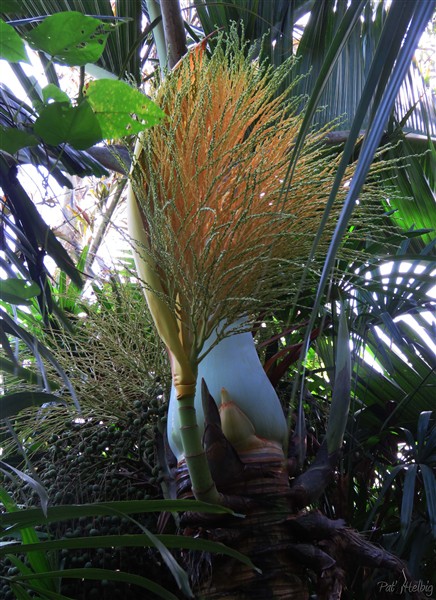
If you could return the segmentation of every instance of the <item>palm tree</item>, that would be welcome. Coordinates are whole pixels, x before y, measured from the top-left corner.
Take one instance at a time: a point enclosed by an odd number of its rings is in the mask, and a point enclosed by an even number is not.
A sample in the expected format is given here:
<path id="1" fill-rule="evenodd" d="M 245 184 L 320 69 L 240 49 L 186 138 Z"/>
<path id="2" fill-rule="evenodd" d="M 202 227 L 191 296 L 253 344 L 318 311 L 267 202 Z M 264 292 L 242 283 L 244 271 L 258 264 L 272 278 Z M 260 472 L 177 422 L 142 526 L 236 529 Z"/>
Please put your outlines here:
<path id="1" fill-rule="evenodd" d="M 183 472 L 182 464 L 186 461 L 195 497 L 215 502 L 219 501 L 246 507 L 247 497 L 253 500 L 259 487 L 268 489 L 266 481 L 261 482 L 250 472 L 244 478 L 244 469 L 249 465 L 263 466 L 264 472 L 278 461 L 276 444 L 282 443 L 283 436 L 278 417 L 273 417 L 278 403 L 273 399 L 267 404 L 269 421 L 265 416 L 265 397 L 269 397 L 255 374 L 256 366 L 251 362 L 246 375 L 239 368 L 238 379 L 247 394 L 234 387 L 235 401 L 225 388 L 221 393 L 220 417 L 216 411 L 206 384 L 202 386 L 202 400 L 205 417 L 205 431 L 202 444 L 197 430 L 202 418 L 197 421 L 194 414 L 201 415 L 201 401 L 199 395 L 195 396 L 195 381 L 202 352 L 211 354 L 204 359 L 201 375 L 212 380 L 217 391 L 221 385 L 235 385 L 231 374 L 236 356 L 250 353 L 248 337 L 245 342 L 236 335 L 227 342 L 219 340 L 226 335 L 225 327 L 244 315 L 237 312 L 227 314 L 212 310 L 212 325 L 207 316 L 208 307 L 201 313 L 198 309 L 198 301 L 195 297 L 195 282 L 206 280 L 202 267 L 226 290 L 225 266 L 220 265 L 222 272 L 205 263 L 198 268 L 199 259 L 210 251 L 208 238 L 215 239 L 215 222 L 206 226 L 197 213 L 193 219 L 189 212 L 198 201 L 198 211 L 211 210 L 217 222 L 217 231 L 229 221 L 227 216 L 220 225 L 218 206 L 201 196 L 202 187 L 197 179 L 201 173 L 208 172 L 215 167 L 213 143 L 207 136 L 209 124 L 216 123 L 215 136 L 220 129 L 220 119 L 225 120 L 225 107 L 217 101 L 222 110 L 208 113 L 207 101 L 203 100 L 199 70 L 206 60 L 199 49 L 191 55 L 187 68 L 173 84 L 175 88 L 161 99 L 169 115 L 180 114 L 180 134 L 177 125 L 172 124 L 170 137 L 159 138 L 163 132 L 152 132 L 148 139 L 138 145 L 137 154 L 143 171 L 134 173 L 134 187 L 130 198 L 131 212 L 131 231 L 136 247 L 138 269 L 146 288 L 147 297 L 161 336 L 169 349 L 173 371 L 174 391 L 170 405 L 169 435 L 172 446 L 179 459 L 179 470 Z M 347 410 L 345 379 L 351 375 L 347 370 L 347 356 L 340 356 L 346 345 L 343 340 L 347 338 L 346 333 L 339 347 L 336 364 L 337 380 L 335 384 L 336 395 L 342 395 L 342 402 L 336 400 L 332 406 L 326 437 L 311 467 L 292 482 L 290 492 L 284 492 L 285 497 L 290 496 L 295 503 L 287 508 L 288 512 L 308 505 L 322 493 L 331 477 L 341 443 Z M 244 597 L 245 593 L 253 594 L 254 587 L 259 586 L 259 578 L 245 574 L 234 578 L 231 585 L 218 574 L 208 582 L 209 590 L 204 596 L 217 597 L 234 589 L 234 597 Z M 271 565 L 266 570 L 269 581 L 268 593 L 279 597 L 283 586 L 288 587 L 287 593 L 297 596 L 305 593 L 300 581 L 292 592 L 279 575 L 271 585 Z M 267 548 L 276 548 L 275 539 L 280 538 L 282 548 L 286 537 L 286 528 L 279 533 L 273 528 L 270 541 L 264 530 L 258 535 Z M 300 178 L 298 170 L 304 155 L 297 136 L 300 163 L 296 162 L 291 168 L 289 196 L 293 194 L 292 183 L 306 179 L 304 175 Z M 235 278 L 243 287 L 245 297 L 253 298 L 253 291 L 244 278 L 250 267 L 240 259 L 241 275 Z M 224 175 L 229 186 L 221 189 L 212 172 L 212 180 L 222 195 L 237 199 L 239 195 L 228 180 L 231 175 Z M 201 108 L 204 120 L 190 117 L 189 93 L 193 96 Z M 276 516 L 285 510 L 280 495 L 280 474 L 273 493 L 275 502 Z M 248 527 L 263 521 L 270 530 L 271 524 L 265 514 L 256 507 Z M 329 261 L 338 256 L 340 229 L 336 229 L 328 255 Z M 236 257 L 229 253 L 229 244 L 222 240 L 217 242 L 217 247 L 226 249 L 229 260 L 228 272 L 233 273 Z M 350 208 L 353 202 L 350 194 L 341 215 L 343 233 L 351 213 Z M 288 539 L 285 547 L 292 548 L 300 561 L 304 563 L 306 550 Z M 245 501 L 221 495 L 219 487 L 224 490 L 244 490 Z M 203 140 L 197 141 L 193 125 L 186 134 L 186 127 L 191 122 L 202 123 Z M 212 158 L 208 168 L 198 166 L 197 157 L 206 157 L 206 150 L 201 151 L 201 142 Z M 211 307 L 222 304 L 222 299 L 208 290 L 203 283 L 202 289 L 211 300 Z M 250 249 L 237 238 L 235 254 L 250 255 Z M 362 546 L 354 552 L 364 562 L 371 552 L 361 541 Z M 326 594 L 333 593 L 333 589 L 342 585 L 339 573 L 335 572 L 331 589 L 322 591 Z M 249 181 L 251 169 L 241 159 L 230 160 L 229 164 L 243 164 Z M 172 238 L 162 233 L 162 220 L 168 220 Z M 320 281 L 325 283 L 332 264 L 328 261 Z M 188 173 L 189 156 L 196 158 L 193 174 Z M 313 114 L 313 102 L 305 121 L 300 127 L 302 132 Z M 363 178 L 367 169 L 360 170 L 358 165 L 354 180 Z M 244 209 L 252 210 L 252 214 L 263 214 L 262 210 L 247 204 Z M 320 302 L 323 290 L 320 284 L 315 299 L 315 307 Z M 220 78 L 212 68 L 209 77 L 210 82 Z M 253 196 L 265 197 L 265 192 L 253 188 Z M 357 541 L 353 539 L 341 543 L 351 549 Z M 260 447 L 263 453 L 261 460 L 252 457 Z M 341 564 L 338 551 L 331 548 L 337 564 Z M 369 166 L 370 158 L 362 152 L 361 160 Z M 215 99 L 219 94 L 214 90 L 204 95 Z M 158 157 L 170 155 L 170 159 L 157 164 Z M 351 12 L 346 15 L 351 23 L 358 13 Z M 304 207 L 304 199 L 297 196 L 296 205 Z M 177 272 L 172 261 L 182 265 L 182 273 Z M 279 180 L 285 180 L 288 174 L 273 174 Z M 222 155 L 227 157 L 225 141 L 220 148 Z M 255 309 L 246 299 L 245 304 L 247 312 Z M 389 564 L 389 557 L 379 557 L 380 563 Z M 323 85 L 318 82 L 314 92 L 321 93 Z M 238 297 L 238 290 L 232 287 L 231 298 Z M 264 270 L 269 274 L 275 271 L 270 264 Z M 265 188 L 274 196 L 273 186 L 267 184 Z M 273 294 L 277 287 L 266 285 L 268 291 Z M 234 227 L 244 229 L 243 218 Z M 381 135 L 374 133 L 373 148 Z M 191 258 L 191 252 L 196 256 L 198 272 L 194 268 L 195 259 Z M 229 106 L 237 106 L 228 93 Z M 261 393 L 253 397 L 253 389 L 257 386 Z M 363 123 L 363 114 L 357 115 L 357 122 Z M 160 212 L 159 202 L 163 203 L 165 216 Z M 246 126 L 250 127 L 254 121 L 247 117 Z M 275 557 L 277 566 L 282 559 L 278 553 Z M 184 94 L 184 81 L 191 91 Z M 183 157 L 183 149 L 186 142 L 188 154 Z M 277 226 L 277 244 L 282 234 Z M 181 240 L 185 234 L 189 242 L 189 246 Z M 193 183 L 193 193 L 189 191 L 189 180 Z M 324 562 L 320 567 L 320 572 L 328 568 Z M 274 508 L 269 506 L 268 515 L 274 514 Z M 255 153 L 253 148 L 246 156 L 253 157 Z M 250 243 L 250 235 L 240 236 Z M 197 244 L 200 238 L 200 248 L 195 249 L 194 239 Z M 169 206 L 173 197 L 173 216 Z M 207 232 L 207 240 L 201 237 L 203 231 Z M 180 478 L 185 485 L 185 475 L 179 474 Z M 222 90 L 226 86 L 219 83 L 217 89 Z M 321 224 L 324 235 L 326 225 L 326 221 Z M 366 139 L 371 141 L 371 127 Z M 233 90 L 238 86 L 230 83 L 229 88 Z M 228 318 L 223 327 L 222 315 Z M 183 268 L 191 264 L 187 274 Z M 241 489 L 234 485 L 237 480 L 241 485 Z M 263 239 L 260 226 L 258 238 Z M 218 171 L 225 172 L 219 163 Z M 291 571 L 296 575 L 298 571 L 291 567 Z M 251 248 L 253 255 L 258 245 Z M 270 296 L 269 306 L 275 301 Z M 176 165 L 179 159 L 184 167 Z M 270 200 L 265 205 L 274 206 Z M 249 488 L 253 477 L 253 489 Z M 155 171 L 160 173 L 155 180 Z M 145 200 L 140 200 L 145 191 Z M 255 113 L 261 124 L 261 117 Z M 177 149 L 172 155 L 171 148 Z M 174 164 L 174 174 L 170 173 Z M 262 265 L 262 257 L 257 264 Z M 231 333 L 238 331 L 236 326 Z M 334 186 L 339 187 L 337 179 Z M 359 186 L 354 192 L 357 196 Z M 224 135 L 219 141 L 226 140 Z M 272 457 L 265 458 L 270 452 Z M 309 322 L 313 324 L 313 315 Z M 271 199 L 267 194 L 266 201 Z M 280 159 L 275 164 L 280 165 Z"/>
<path id="2" fill-rule="evenodd" d="M 215 29 L 243 20 L 245 38 L 278 70 L 262 75 L 239 53 L 239 69 L 230 75 L 224 66 L 226 49 L 214 51 L 210 63 L 199 46 L 164 82 L 159 97 L 181 129 L 186 114 L 192 114 L 191 147 L 185 147 L 184 161 L 176 131 L 154 132 L 138 146 L 139 160 L 130 202 L 139 271 L 159 332 L 172 355 L 174 383 L 172 405 L 185 405 L 179 414 L 170 407 L 170 444 L 180 460 L 178 476 L 182 495 L 193 485 L 196 497 L 227 504 L 248 515 L 242 527 L 240 520 L 211 522 L 198 515 L 185 517 L 185 527 L 219 535 L 248 554 L 263 571 L 263 577 L 248 568 L 235 573 L 229 561 L 215 560 L 212 578 L 201 586 L 201 597 L 281 597 L 307 597 L 306 563 L 320 573 L 318 597 L 331 597 L 343 588 L 343 571 L 351 570 L 343 552 L 370 562 L 401 569 L 402 564 L 348 531 L 337 517 L 348 516 L 328 509 L 328 501 L 336 492 L 325 486 L 338 475 L 337 460 L 347 419 L 349 366 L 346 314 L 354 345 L 352 418 L 342 465 L 348 460 L 348 474 L 352 474 L 352 451 L 366 449 L 360 438 L 369 424 L 373 402 L 386 411 L 386 394 L 398 386 L 389 361 L 379 378 L 362 359 L 358 347 L 384 352 L 380 339 L 369 330 L 381 323 L 392 336 L 398 333 L 392 318 L 410 309 L 394 300 L 399 291 L 391 279 L 391 292 L 373 297 L 372 282 L 379 266 L 398 247 L 396 264 L 411 256 L 422 265 L 429 253 L 417 238 L 402 246 L 400 227 L 379 216 L 374 224 L 390 234 L 389 246 L 374 238 L 363 260 L 361 233 L 350 237 L 349 218 L 386 124 L 401 81 L 406 74 L 416 42 L 434 7 L 433 3 L 393 3 L 389 10 L 379 3 L 372 19 L 370 2 L 339 3 L 334 11 L 331 2 L 232 2 L 220 3 L 196 2 L 198 15 L 188 29 L 193 38 L 206 34 L 213 49 L 219 36 L 211 35 Z M 228 172 L 231 192 L 241 199 L 240 212 L 259 214 L 257 220 L 233 220 L 216 221 L 216 248 L 227 251 L 228 238 L 219 234 L 226 225 L 240 256 L 206 254 L 205 239 L 198 234 L 210 226 L 209 213 L 219 207 L 212 195 L 200 208 L 203 220 L 181 212 L 191 209 L 189 184 L 203 176 L 188 154 L 197 148 L 196 160 L 207 157 L 208 145 L 199 148 L 202 126 L 224 124 L 227 80 L 232 91 L 244 80 L 240 118 L 224 137 L 221 160 L 214 163 L 216 182 L 221 180 L 228 156 L 232 165 L 243 164 L 252 179 L 244 181 L 242 167 Z M 246 315 L 266 310 L 273 315 L 276 339 L 285 338 L 289 348 L 278 346 L 272 365 L 294 373 L 296 382 L 291 393 L 293 434 L 289 441 L 280 403 L 257 359 Z M 314 164 L 318 176 L 324 167 L 326 175 L 311 198 L 324 202 L 332 188 L 324 221 L 315 220 L 311 237 L 298 238 L 298 251 L 313 258 L 310 271 L 291 253 L 294 233 L 276 216 L 278 203 L 285 206 L 294 185 L 305 200 L 304 182 Z M 301 373 L 291 349 L 299 345 L 306 356 L 310 341 L 316 334 L 319 365 L 336 367 L 335 398 L 330 411 L 321 405 L 321 424 L 307 410 L 306 390 L 319 394 L 323 384 L 306 372 L 304 386 L 298 383 Z M 422 387 L 433 371 L 422 349 L 409 355 L 419 370 L 415 381 L 401 381 L 404 397 L 395 411 L 400 425 L 405 414 L 412 428 L 420 411 L 432 409 Z M 169 49 L 169 66 L 177 62 L 175 49 L 184 48 L 177 2 L 162 3 L 164 30 L 154 29 L 163 67 L 166 63 L 165 43 Z M 415 202 L 406 229 L 415 221 L 428 228 L 425 210 L 433 201 L 431 189 L 415 162 L 413 170 L 401 170 L 404 187 L 425 190 L 426 205 Z M 329 154 L 320 146 L 326 124 L 345 111 L 349 117 L 343 155 Z M 128 63 L 118 49 L 129 43 L 120 39 L 103 56 L 101 66 L 119 74 L 127 67 L 137 76 L 139 66 Z M 263 217 L 266 206 L 253 205 L 244 184 L 259 197 L 268 190 L 274 228 L 282 243 L 276 252 Z M 166 207 L 160 212 L 158 189 L 167 191 L 174 186 L 188 193 L 172 211 L 171 230 L 165 227 Z M 287 113 L 273 95 L 289 94 L 291 80 L 293 98 L 304 92 L 312 94 L 303 113 Z M 245 393 L 237 403 L 231 375 L 238 352 L 252 357 L 243 376 Z M 305 418 L 328 435 L 318 451 L 308 448 L 309 468 L 305 468 Z M 311 16 L 299 43 L 300 62 L 285 61 L 292 53 L 297 19 L 308 9 Z M 339 191 L 355 152 L 360 154 L 348 196 Z M 296 296 L 290 294 L 289 280 L 271 266 L 274 260 L 302 283 Z M 261 232 L 260 257 L 254 262 L 244 243 L 253 241 L 254 226 Z M 262 143 L 276 170 L 265 171 L 267 162 L 253 165 L 251 159 Z M 149 187 L 152 202 L 139 204 L 149 227 L 145 236 L 135 199 Z M 294 146 L 285 147 L 279 132 L 268 132 L 268 125 L 278 119 Z M 267 408 L 253 406 L 250 395 L 258 388 L 269 398 Z M 203 112 L 195 96 L 216 98 L 215 112 Z M 322 497 L 324 515 L 298 513 Z M 205 420 L 203 445 L 199 433 L 191 433 L 204 419 L 193 416 L 192 405 L 200 415 L 203 399 Z M 139 12 L 129 26 L 130 40 L 138 39 Z M 319 334 L 316 319 L 322 305 L 327 325 Z M 159 19 L 154 1 L 146 3 L 150 20 Z M 353 64 L 353 86 L 339 84 Z M 162 155 L 168 157 L 166 173 L 155 167 Z M 363 146 L 354 147 L 361 129 L 367 129 Z M 226 387 L 218 413 L 209 391 L 219 404 L 220 387 Z M 313 64 L 312 76 L 296 81 L 297 73 L 304 73 Z M 389 197 L 390 208 L 400 206 L 399 194 Z M 374 60 L 362 61 L 362 39 L 368 40 L 365 54 Z M 380 386 L 368 391 L 369 372 Z M 283 467 L 283 446 L 287 445 L 288 470 Z M 315 112 L 318 104 L 326 104 L 333 111 Z M 209 303 L 197 304 L 205 287 Z M 221 76 L 222 85 L 214 89 L 212 76 Z M 386 131 L 401 135 L 393 120 Z M 308 323 L 303 337 L 296 321 Z M 280 320 L 289 322 L 285 331 L 277 323 L 280 308 Z M 414 290 L 422 297 L 430 283 Z M 256 181 L 256 168 L 263 169 L 263 179 Z M 433 519 L 431 495 L 429 491 L 428 512 Z M 412 339 L 403 326 L 400 338 Z M 275 178 L 282 179 L 284 186 L 271 185 Z M 360 500 L 367 510 L 373 499 Z M 401 290 L 406 299 L 411 281 Z M 406 399 L 420 397 L 415 407 Z M 323 294 L 330 279 L 330 297 Z M 201 376 L 207 384 L 199 394 Z M 260 37 L 269 34 L 261 50 Z M 101 2 L 101 15 L 110 9 Z M 315 116 L 318 129 L 309 127 Z M 319 260 L 327 255 L 323 271 Z M 59 10 L 59 2 L 46 9 Z M 243 301 L 248 294 L 254 305 Z M 370 44 L 379 41 L 377 52 Z M 401 123 L 405 113 L 394 118 Z"/>

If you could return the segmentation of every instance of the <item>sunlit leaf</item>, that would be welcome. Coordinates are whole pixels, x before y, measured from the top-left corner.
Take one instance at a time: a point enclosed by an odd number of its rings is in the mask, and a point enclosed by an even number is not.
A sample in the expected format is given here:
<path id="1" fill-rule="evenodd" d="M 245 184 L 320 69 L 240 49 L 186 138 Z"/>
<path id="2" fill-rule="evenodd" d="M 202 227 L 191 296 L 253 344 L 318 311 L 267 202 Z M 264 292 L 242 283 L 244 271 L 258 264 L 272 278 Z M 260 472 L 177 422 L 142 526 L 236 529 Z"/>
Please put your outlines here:
<path id="1" fill-rule="evenodd" d="M 70 106 L 64 102 L 55 102 L 45 107 L 36 121 L 34 127 L 34 131 L 47 143 L 51 145 L 57 145 L 63 143 L 68 143 L 78 149 L 85 149 L 90 147 L 102 139 L 102 133 L 97 119 L 93 111 L 87 102 L 83 102 L 79 106 L 75 107 Z"/>
<path id="2" fill-rule="evenodd" d="M 67 93 L 62 90 L 56 85 L 50 83 L 42 89 L 43 99 L 45 103 L 48 103 L 48 100 L 54 100 L 58 102 L 65 102 L 70 104 L 70 99 Z"/>
<path id="3" fill-rule="evenodd" d="M 10 62 L 29 62 L 23 41 L 14 28 L 0 19 L 0 59 L 4 59 Z"/>
<path id="4" fill-rule="evenodd" d="M 113 26 L 91 17 L 86 16 L 79 12 L 71 11 L 57 13 L 48 17 L 27 35 L 27 40 L 32 47 L 45 52 L 52 56 L 55 62 L 69 65 L 82 66 L 88 63 L 96 62 L 100 57 L 104 49 L 108 35 Z"/>
<path id="5" fill-rule="evenodd" d="M 102 131 L 102 139 L 112 139 L 138 133 L 156 124 L 165 117 L 164 112 L 153 102 L 143 94 L 122 81 L 102 79 L 89 83 L 85 90 L 86 96 L 96 115 Z"/>

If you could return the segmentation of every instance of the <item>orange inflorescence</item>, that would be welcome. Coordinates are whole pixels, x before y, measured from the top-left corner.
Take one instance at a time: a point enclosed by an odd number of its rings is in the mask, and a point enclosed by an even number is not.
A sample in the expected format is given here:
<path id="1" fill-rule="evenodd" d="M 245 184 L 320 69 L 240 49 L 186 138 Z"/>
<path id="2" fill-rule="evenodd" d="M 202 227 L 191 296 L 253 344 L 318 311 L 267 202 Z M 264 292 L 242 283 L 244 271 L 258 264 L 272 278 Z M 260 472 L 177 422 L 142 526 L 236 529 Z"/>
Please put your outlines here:
<path id="1" fill-rule="evenodd" d="M 311 134 L 298 163 L 290 188 L 284 191 L 292 147 L 302 121 L 282 95 L 277 97 L 271 84 L 271 72 L 265 72 L 254 62 L 239 58 L 232 62 L 226 57 L 208 59 L 202 52 L 196 52 L 181 63 L 162 85 L 156 100 L 169 118 L 147 133 L 147 150 L 140 159 L 143 171 L 141 203 L 149 229 L 150 240 L 165 288 L 169 294 L 178 294 L 181 311 L 191 314 L 202 303 L 204 315 L 211 315 L 221 305 L 242 304 L 249 298 L 263 302 L 259 289 L 265 285 L 276 286 L 280 270 L 286 275 L 307 258 L 331 185 L 334 161 L 327 162 L 319 149 L 320 132 Z"/>

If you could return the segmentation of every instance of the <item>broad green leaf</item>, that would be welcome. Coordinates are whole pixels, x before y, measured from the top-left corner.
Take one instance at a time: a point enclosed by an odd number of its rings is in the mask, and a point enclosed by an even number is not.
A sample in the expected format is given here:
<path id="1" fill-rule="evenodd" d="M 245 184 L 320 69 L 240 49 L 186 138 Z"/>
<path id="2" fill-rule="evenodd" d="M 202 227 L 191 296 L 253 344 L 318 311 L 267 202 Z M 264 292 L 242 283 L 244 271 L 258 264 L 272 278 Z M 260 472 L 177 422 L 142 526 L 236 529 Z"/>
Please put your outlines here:
<path id="1" fill-rule="evenodd" d="M 72 66 L 83 66 L 87 63 L 94 63 L 99 59 L 104 49 L 108 35 L 113 26 L 91 17 L 86 16 L 79 12 L 72 11 L 70 12 L 59 12 L 48 17 L 39 25 L 27 35 L 28 42 L 35 49 L 44 51 L 53 57 L 54 61 Z"/>
<path id="2" fill-rule="evenodd" d="M 10 62 L 29 62 L 23 41 L 14 28 L 0 19 L 0 59 L 4 59 Z"/>
<path id="3" fill-rule="evenodd" d="M 35 282 L 29 283 L 23 280 L 14 278 L 9 278 L 1 281 L 0 290 L 0 299 L 11 304 L 17 305 L 30 304 L 30 299 L 40 294 L 41 292 L 40 287 Z"/>
<path id="4" fill-rule="evenodd" d="M 87 102 L 82 103 L 76 107 L 72 107 L 64 102 L 55 102 L 46 106 L 42 111 L 34 126 L 34 131 L 47 143 L 51 145 L 57 145 L 63 143 L 68 143 L 80 150 L 88 148 L 102 139 L 102 133 L 97 119 L 91 108 Z"/>
<path id="5" fill-rule="evenodd" d="M 38 141 L 35 136 L 17 128 L 0 126 L 0 149 L 1 149 L 10 154 L 14 154 L 20 149 L 25 147 L 37 145 Z"/>
<path id="6" fill-rule="evenodd" d="M 58 102 L 66 102 L 67 104 L 71 104 L 70 98 L 67 93 L 60 89 L 57 85 L 50 83 L 42 89 L 43 99 L 45 103 L 48 103 L 48 100 L 54 100 Z"/>
<path id="7" fill-rule="evenodd" d="M 111 139 L 139 133 L 145 129 L 154 125 L 164 118 L 165 114 L 158 106 L 143 94 L 126 83 L 118 80 L 107 80 L 103 79 L 89 83 L 84 92 L 96 115 L 102 131 L 102 139 Z"/>

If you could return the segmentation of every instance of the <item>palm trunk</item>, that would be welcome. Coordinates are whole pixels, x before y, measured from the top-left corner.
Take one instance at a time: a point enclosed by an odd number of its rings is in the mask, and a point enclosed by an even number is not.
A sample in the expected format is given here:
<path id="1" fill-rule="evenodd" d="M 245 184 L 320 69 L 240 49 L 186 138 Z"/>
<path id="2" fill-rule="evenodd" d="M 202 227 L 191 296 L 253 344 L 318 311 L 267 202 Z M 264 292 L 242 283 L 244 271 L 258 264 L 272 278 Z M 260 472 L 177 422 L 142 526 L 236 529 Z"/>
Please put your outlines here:
<path id="1" fill-rule="evenodd" d="M 193 558 L 197 578 L 197 598 L 203 600 L 274 600 L 307 600 L 308 592 L 304 570 L 301 564 L 294 559 L 288 548 L 296 542 L 288 525 L 289 515 L 293 512 L 290 499 L 288 477 L 283 452 L 274 443 L 263 448 L 237 453 L 245 468 L 238 480 L 222 483 L 221 488 L 231 506 L 242 508 L 246 518 L 228 517 L 212 520 L 198 514 L 185 515 L 183 522 L 185 535 L 198 535 L 214 541 L 219 541 L 250 557 L 257 568 L 258 572 L 236 560 L 213 555 L 198 565 L 198 556 Z M 179 494 L 186 495 L 189 488 L 189 478 L 186 467 L 183 460 L 178 467 Z"/>
<path id="2" fill-rule="evenodd" d="M 367 541 L 356 532 L 348 528 L 343 520 L 330 520 L 318 511 L 307 512 L 301 509 L 315 502 L 331 479 L 337 459 L 337 452 L 329 454 L 326 443 L 322 444 L 315 459 L 308 469 L 296 477 L 290 478 L 293 462 L 286 459 L 280 443 L 260 438 L 250 432 L 246 415 L 231 403 L 223 404 L 219 410 L 203 379 L 201 386 L 205 424 L 203 444 L 209 468 L 223 503 L 245 516 L 212 516 L 186 512 L 181 521 L 183 534 L 223 543 L 250 558 L 256 569 L 229 558 L 216 555 L 190 555 L 189 569 L 199 600 L 308 600 L 310 586 L 315 586 L 318 600 L 340 600 L 346 581 L 346 572 L 352 573 L 360 566 L 385 568 L 411 581 L 404 563 L 393 555 Z M 180 458 L 176 472 L 178 497 L 192 497 L 190 476 L 185 460 Z M 228 439 L 228 433 L 234 434 L 234 429 L 227 427 L 229 419 L 234 419 L 233 424 L 239 432 L 244 432 L 245 440 Z"/>

